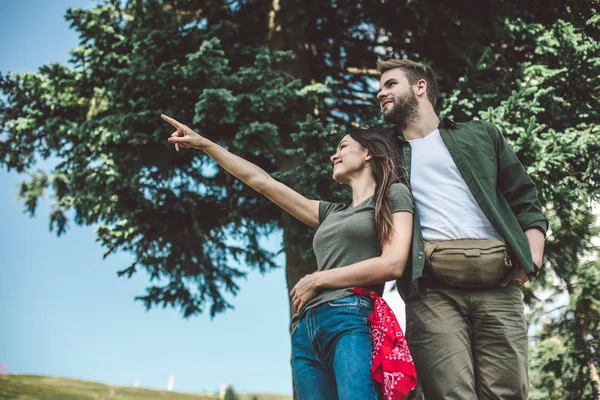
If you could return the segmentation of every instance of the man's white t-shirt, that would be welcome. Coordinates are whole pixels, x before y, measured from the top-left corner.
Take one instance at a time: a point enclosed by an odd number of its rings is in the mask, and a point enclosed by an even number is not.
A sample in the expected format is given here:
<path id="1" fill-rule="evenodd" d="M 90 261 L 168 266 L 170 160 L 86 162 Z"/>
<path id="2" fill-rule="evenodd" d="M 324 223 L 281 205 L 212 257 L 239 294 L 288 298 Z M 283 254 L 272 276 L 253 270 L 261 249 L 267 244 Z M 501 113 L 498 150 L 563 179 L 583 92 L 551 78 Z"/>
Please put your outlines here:
<path id="1" fill-rule="evenodd" d="M 410 182 L 415 203 L 419 215 L 424 240 L 447 240 L 467 238 L 478 239 L 501 239 L 477 203 L 456 166 L 440 135 L 439 129 L 423 138 L 408 141 L 412 149 Z"/>

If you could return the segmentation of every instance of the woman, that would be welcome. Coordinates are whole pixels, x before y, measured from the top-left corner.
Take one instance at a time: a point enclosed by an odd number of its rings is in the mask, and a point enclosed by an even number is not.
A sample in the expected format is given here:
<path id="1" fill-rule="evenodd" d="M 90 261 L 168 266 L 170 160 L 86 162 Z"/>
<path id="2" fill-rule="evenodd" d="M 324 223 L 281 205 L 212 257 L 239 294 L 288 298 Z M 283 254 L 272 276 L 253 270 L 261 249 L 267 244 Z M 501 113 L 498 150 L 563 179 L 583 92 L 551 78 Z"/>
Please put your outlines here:
<path id="1" fill-rule="evenodd" d="M 352 188 L 352 205 L 346 205 L 308 199 L 274 179 L 259 167 L 231 153 L 172 118 L 162 115 L 163 119 L 177 128 L 168 141 L 175 145 L 177 152 L 182 147 L 201 149 L 222 167 L 302 222 L 317 229 L 313 242 L 319 270 L 301 279 L 290 292 L 295 313 L 292 318 L 292 363 L 295 387 L 300 400 L 325 399 L 364 400 L 381 398 L 381 389 L 371 376 L 373 346 L 368 318 L 373 311 L 373 300 L 366 296 L 358 296 L 353 292 L 356 287 L 366 288 L 382 296 L 385 281 L 395 280 L 402 276 L 408 256 L 411 239 L 413 204 L 407 187 L 399 182 L 396 173 L 398 156 L 393 142 L 385 136 L 368 130 L 355 130 L 343 137 L 331 159 L 333 166 L 333 179 Z"/>

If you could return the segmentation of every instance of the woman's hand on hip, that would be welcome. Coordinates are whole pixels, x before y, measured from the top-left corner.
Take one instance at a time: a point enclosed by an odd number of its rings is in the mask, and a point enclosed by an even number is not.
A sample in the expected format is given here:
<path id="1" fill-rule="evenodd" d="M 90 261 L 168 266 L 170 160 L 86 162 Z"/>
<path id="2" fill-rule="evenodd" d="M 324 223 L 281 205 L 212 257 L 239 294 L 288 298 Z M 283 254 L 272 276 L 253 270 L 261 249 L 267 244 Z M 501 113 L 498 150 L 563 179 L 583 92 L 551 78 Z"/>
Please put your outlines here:
<path id="1" fill-rule="evenodd" d="M 206 141 L 206 139 L 197 133 L 187 126 L 168 116 L 161 114 L 161 118 L 172 125 L 177 130 L 170 135 L 172 136 L 168 138 L 169 143 L 175 144 L 176 151 L 179 151 L 181 147 L 188 148 L 194 148 L 201 149 Z"/>
<path id="2" fill-rule="evenodd" d="M 290 295 L 295 312 L 300 312 L 307 303 L 311 300 L 317 295 L 319 291 L 318 280 L 318 276 L 319 272 L 314 272 L 316 273 L 309 274 L 303 277 L 294 287 L 291 291 Z"/>

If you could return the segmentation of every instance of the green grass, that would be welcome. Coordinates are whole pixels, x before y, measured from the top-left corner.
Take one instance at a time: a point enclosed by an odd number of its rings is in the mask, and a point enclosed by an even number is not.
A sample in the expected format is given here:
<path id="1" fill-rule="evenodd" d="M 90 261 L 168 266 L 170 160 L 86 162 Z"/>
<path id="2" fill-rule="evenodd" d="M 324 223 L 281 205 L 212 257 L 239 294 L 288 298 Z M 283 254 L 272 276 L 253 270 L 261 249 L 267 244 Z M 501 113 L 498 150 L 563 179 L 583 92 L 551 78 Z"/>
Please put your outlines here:
<path id="1" fill-rule="evenodd" d="M 116 400 L 218 400 L 218 395 L 196 394 L 145 389 L 132 387 L 112 386 L 96 382 L 57 377 L 29 375 L 0 375 L 0 399 L 5 400 L 97 400 L 105 399 Z M 238 394 L 239 400 L 250 400 L 255 396 L 260 400 L 292 400 L 291 396 L 268 394 Z"/>

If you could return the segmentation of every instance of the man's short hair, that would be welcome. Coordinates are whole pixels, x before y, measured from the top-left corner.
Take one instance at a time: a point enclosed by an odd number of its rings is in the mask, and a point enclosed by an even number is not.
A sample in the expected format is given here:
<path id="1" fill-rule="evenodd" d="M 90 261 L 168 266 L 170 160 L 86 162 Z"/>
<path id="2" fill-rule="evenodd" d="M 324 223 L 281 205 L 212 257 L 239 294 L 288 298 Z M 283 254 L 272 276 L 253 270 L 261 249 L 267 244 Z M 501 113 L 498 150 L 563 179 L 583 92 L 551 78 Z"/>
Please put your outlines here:
<path id="1" fill-rule="evenodd" d="M 427 97 L 434 108 L 439 94 L 439 88 L 435 78 L 435 74 L 432 68 L 426 64 L 406 59 L 394 59 L 384 60 L 378 57 L 377 64 L 377 69 L 380 74 L 382 74 L 390 70 L 398 68 L 404 72 L 410 85 L 416 84 L 419 80 L 424 79 L 427 83 Z"/>

